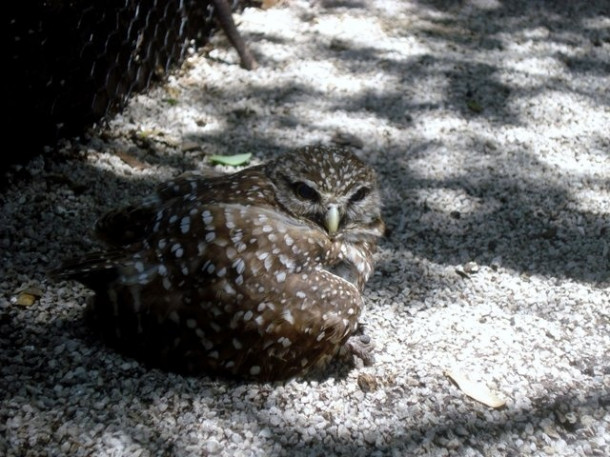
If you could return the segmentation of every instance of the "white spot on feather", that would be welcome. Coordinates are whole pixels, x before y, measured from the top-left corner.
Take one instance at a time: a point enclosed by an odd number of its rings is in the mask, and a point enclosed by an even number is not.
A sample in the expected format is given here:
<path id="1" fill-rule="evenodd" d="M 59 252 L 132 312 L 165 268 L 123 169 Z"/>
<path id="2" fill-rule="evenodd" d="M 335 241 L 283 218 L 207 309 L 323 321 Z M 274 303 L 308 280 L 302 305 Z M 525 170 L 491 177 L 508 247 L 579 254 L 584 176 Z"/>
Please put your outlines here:
<path id="1" fill-rule="evenodd" d="M 204 223 L 206 226 L 210 226 L 212 224 L 213 220 L 213 218 L 210 211 L 208 210 L 204 210 L 202 213 L 202 219 Z"/>
<path id="2" fill-rule="evenodd" d="M 245 268 L 245 263 L 243 259 L 239 258 L 235 260 L 232 265 L 235 269 L 238 274 L 242 274 L 244 272 Z"/>
<path id="3" fill-rule="evenodd" d="M 184 252 L 183 248 L 182 248 L 181 244 L 177 243 L 176 242 L 173 246 L 172 244 L 171 250 L 174 254 L 176 258 L 180 258 L 183 256 Z"/>
<path id="4" fill-rule="evenodd" d="M 284 310 L 282 313 L 282 318 L 292 325 L 294 325 L 294 317 L 292 314 L 290 310 Z"/>
<path id="5" fill-rule="evenodd" d="M 186 216 L 187 217 L 183 217 L 180 223 L 180 229 L 183 234 L 185 234 L 189 232 L 190 228 L 190 217 Z"/>

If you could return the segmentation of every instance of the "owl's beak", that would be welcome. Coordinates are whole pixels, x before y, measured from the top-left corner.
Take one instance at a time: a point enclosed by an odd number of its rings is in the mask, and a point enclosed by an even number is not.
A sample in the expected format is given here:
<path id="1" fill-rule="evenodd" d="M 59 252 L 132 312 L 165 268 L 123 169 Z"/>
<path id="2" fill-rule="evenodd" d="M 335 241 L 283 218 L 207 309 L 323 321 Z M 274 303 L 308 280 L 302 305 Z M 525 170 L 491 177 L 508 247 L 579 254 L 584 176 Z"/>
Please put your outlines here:
<path id="1" fill-rule="evenodd" d="M 340 217 L 339 211 L 336 205 L 330 205 L 325 216 L 325 225 L 327 230 L 330 235 L 332 235 L 336 233 L 339 227 Z"/>

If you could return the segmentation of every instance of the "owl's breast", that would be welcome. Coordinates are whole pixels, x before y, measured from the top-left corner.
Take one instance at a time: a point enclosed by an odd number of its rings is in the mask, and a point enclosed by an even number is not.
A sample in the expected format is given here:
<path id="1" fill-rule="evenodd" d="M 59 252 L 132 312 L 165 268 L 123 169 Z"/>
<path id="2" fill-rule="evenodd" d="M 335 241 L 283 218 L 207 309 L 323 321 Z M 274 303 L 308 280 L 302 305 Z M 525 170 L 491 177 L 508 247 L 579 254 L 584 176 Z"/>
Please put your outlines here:
<path id="1" fill-rule="evenodd" d="M 363 289 L 373 271 L 374 264 L 373 263 L 372 248 L 367 242 L 357 243 L 353 243 L 341 241 L 335 241 L 333 244 L 334 250 L 338 252 L 336 259 L 327 269 L 334 274 L 355 285 L 359 290 Z"/>

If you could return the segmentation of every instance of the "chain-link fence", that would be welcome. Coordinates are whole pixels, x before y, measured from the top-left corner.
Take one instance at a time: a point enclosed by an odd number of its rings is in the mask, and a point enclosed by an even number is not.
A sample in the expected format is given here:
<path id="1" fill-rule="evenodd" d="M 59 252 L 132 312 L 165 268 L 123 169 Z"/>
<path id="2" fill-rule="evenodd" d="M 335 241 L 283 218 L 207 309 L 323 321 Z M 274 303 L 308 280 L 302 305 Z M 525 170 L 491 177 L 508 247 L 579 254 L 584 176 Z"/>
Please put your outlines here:
<path id="1" fill-rule="evenodd" d="M 9 2 L 8 9 L 8 79 L 7 89 L 8 101 L 9 137 L 18 147 L 5 158 L 16 160 L 37 153 L 43 145 L 53 145 L 61 137 L 78 135 L 86 128 L 122 108 L 131 94 L 147 89 L 153 81 L 161 79 L 170 68 L 181 63 L 189 46 L 204 44 L 217 28 L 212 0 L 34 0 L 26 2 Z M 228 0 L 235 11 L 248 2 L 236 0 Z"/>

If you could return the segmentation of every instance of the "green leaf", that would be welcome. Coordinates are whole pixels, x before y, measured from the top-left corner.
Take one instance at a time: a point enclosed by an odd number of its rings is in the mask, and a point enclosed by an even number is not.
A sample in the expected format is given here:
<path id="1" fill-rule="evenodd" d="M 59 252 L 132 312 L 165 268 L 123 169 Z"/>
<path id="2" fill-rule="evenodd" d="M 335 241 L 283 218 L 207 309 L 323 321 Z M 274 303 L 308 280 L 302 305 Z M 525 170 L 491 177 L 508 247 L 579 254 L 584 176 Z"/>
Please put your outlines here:
<path id="1" fill-rule="evenodd" d="M 245 154 L 227 155 L 215 155 L 209 156 L 209 160 L 214 163 L 225 165 L 234 166 L 239 166 L 248 163 L 252 155 L 251 153 L 243 153 Z"/>

